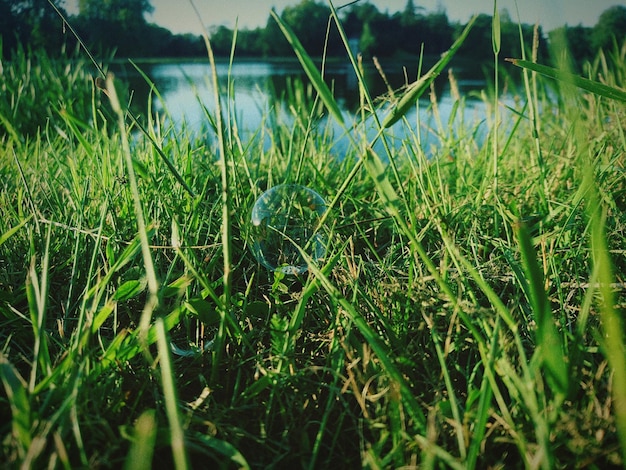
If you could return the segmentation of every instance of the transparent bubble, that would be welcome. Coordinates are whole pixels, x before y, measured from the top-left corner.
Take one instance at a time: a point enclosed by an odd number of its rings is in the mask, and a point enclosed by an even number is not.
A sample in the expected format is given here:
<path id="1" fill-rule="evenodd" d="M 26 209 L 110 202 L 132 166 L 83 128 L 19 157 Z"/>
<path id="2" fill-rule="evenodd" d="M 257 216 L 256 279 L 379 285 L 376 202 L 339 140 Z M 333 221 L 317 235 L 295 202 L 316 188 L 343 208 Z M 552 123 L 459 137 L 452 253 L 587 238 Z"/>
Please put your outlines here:
<path id="1" fill-rule="evenodd" d="M 263 193 L 254 204 L 251 215 L 252 250 L 257 260 L 269 270 L 295 275 L 307 272 L 308 266 L 297 247 L 301 247 L 309 257 L 315 261 L 322 259 L 326 252 L 326 240 L 319 226 L 320 219 L 326 210 L 326 204 L 322 197 L 314 191 L 303 186 L 292 184 L 286 184 L 274 187 Z"/>

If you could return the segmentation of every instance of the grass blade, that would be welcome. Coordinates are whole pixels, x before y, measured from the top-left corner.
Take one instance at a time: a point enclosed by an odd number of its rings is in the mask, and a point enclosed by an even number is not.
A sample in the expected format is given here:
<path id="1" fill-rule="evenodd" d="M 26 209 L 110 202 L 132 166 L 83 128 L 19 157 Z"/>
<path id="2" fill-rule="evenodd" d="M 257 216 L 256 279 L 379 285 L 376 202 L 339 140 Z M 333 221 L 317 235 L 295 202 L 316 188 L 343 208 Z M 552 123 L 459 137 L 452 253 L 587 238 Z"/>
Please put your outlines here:
<path id="1" fill-rule="evenodd" d="M 19 450 L 21 454 L 22 459 L 29 448 L 32 440 L 31 431 L 31 409 L 28 391 L 26 382 L 1 351 L 0 354 L 0 379 L 2 380 L 11 411 L 12 417 L 12 425 L 13 435 L 20 445 Z"/>
<path id="2" fill-rule="evenodd" d="M 506 60 L 517 66 L 530 70 L 565 83 L 571 84 L 590 92 L 610 99 L 626 102 L 626 91 L 606 85 L 597 81 L 588 79 L 577 75 L 561 71 L 555 68 L 520 59 L 507 58 Z"/>
<path id="3" fill-rule="evenodd" d="M 623 462 L 626 462 L 626 345 L 624 341 L 624 331 L 623 312 L 620 312 L 612 286 L 615 280 L 614 269 L 607 241 L 606 228 L 607 209 L 602 205 L 597 183 L 591 163 L 588 161 L 582 164 L 589 166 L 584 173 L 583 187 L 588 188 L 588 201 L 587 208 L 591 229 L 591 247 L 593 267 L 598 276 L 600 299 L 599 309 L 602 325 L 603 338 L 600 343 L 613 373 L 612 396 L 613 395 L 615 420 Z"/>
<path id="4" fill-rule="evenodd" d="M 127 173 L 133 199 L 135 216 L 140 240 L 149 294 L 142 313 L 139 328 L 141 333 L 140 338 L 147 332 L 154 311 L 158 304 L 158 282 L 149 244 L 148 236 L 142 204 L 134 168 L 132 155 L 128 139 L 125 122 L 125 115 L 117 93 L 116 86 L 113 76 L 109 75 L 106 82 L 106 90 L 113 110 L 116 114 L 118 118 L 118 126 L 121 136 L 121 140 L 126 166 Z"/>
<path id="5" fill-rule="evenodd" d="M 5 243 L 8 239 L 20 230 L 32 217 L 33 216 L 29 216 L 25 218 L 21 221 L 21 222 L 4 233 L 0 235 L 0 246 Z"/>
<path id="6" fill-rule="evenodd" d="M 347 316 L 351 320 L 361 333 L 380 361 L 388 375 L 398 386 L 402 400 L 407 412 L 415 421 L 422 432 L 426 429 L 426 418 L 412 391 L 409 387 L 402 375 L 395 365 L 389 349 L 386 344 L 382 341 L 378 333 L 373 330 L 366 320 L 358 311 L 350 301 L 343 296 L 326 275 L 300 246 L 295 245 L 320 283 L 332 298 L 345 309 Z"/>
<path id="7" fill-rule="evenodd" d="M 472 27 L 477 17 L 473 17 L 467 24 L 463 31 L 450 48 L 433 67 L 415 82 L 409 86 L 407 90 L 400 99 L 398 103 L 392 111 L 384 120 L 382 124 L 383 128 L 389 128 L 403 117 L 424 92 L 429 89 L 430 85 L 443 70 L 464 42 Z"/>
<path id="8" fill-rule="evenodd" d="M 344 124 L 343 116 L 339 107 L 333 95 L 314 63 L 289 25 L 284 22 L 276 12 L 272 9 L 271 15 L 278 24 L 285 37 L 291 45 L 303 68 L 328 110 L 339 123 Z"/>
<path id="9" fill-rule="evenodd" d="M 495 56 L 497 57 L 500 52 L 501 44 L 501 33 L 500 16 L 497 7 L 497 0 L 494 0 L 494 10 L 492 22 L 492 48 Z"/>
<path id="10" fill-rule="evenodd" d="M 146 410 L 138 418 L 134 428 L 133 441 L 128 455 L 125 462 L 124 468 L 127 470 L 150 470 L 152 467 L 152 463 L 157 432 L 157 424 L 154 410 Z"/>
<path id="11" fill-rule="evenodd" d="M 35 264 L 35 256 L 32 257 L 29 275 L 27 282 L 26 290 L 31 320 L 34 336 L 33 366 L 31 372 L 29 387 L 31 391 L 35 388 L 38 374 L 38 367 L 41 367 L 43 373 L 48 374 L 51 369 L 51 362 L 48 348 L 47 335 L 45 329 L 46 316 L 47 312 L 48 288 L 48 276 L 50 247 L 51 227 L 49 226 L 47 233 L 45 250 L 42 262 L 41 273 L 41 279 L 37 275 Z"/>
<path id="12" fill-rule="evenodd" d="M 216 109 L 215 110 L 215 131 L 217 135 L 218 142 L 221 183 L 221 204 L 222 208 L 221 231 L 223 267 L 222 283 L 223 287 L 223 307 L 219 310 L 220 316 L 220 322 L 212 353 L 212 360 L 211 381 L 217 381 L 220 364 L 225 345 L 226 322 L 231 319 L 231 294 L 232 288 L 231 277 L 232 273 L 231 224 L 231 211 L 232 199 L 230 185 L 232 179 L 229 167 L 230 163 L 225 142 L 225 129 L 218 75 L 213 49 L 205 27 L 203 37 L 208 56 L 212 74 L 212 84 Z M 199 13 L 192 3 L 198 17 L 200 19 Z"/>
<path id="13" fill-rule="evenodd" d="M 548 377 L 548 381 L 554 392 L 562 397 L 568 393 L 569 385 L 569 373 L 562 342 L 555 324 L 550 303 L 544 287 L 545 283 L 543 273 L 537 261 L 531 238 L 525 225 L 521 222 L 516 225 L 516 232 L 526 278 L 520 281 L 528 284 L 525 290 L 529 295 L 537 326 L 536 339 L 541 359 L 540 361 Z"/>
<path id="14" fill-rule="evenodd" d="M 163 318 L 157 318 L 155 324 L 162 382 L 165 404 L 170 430 L 170 437 L 175 466 L 176 470 L 184 470 L 189 468 L 189 464 L 184 441 L 184 432 L 179 414 L 174 372 L 172 367 L 169 346 L 165 324 Z"/>

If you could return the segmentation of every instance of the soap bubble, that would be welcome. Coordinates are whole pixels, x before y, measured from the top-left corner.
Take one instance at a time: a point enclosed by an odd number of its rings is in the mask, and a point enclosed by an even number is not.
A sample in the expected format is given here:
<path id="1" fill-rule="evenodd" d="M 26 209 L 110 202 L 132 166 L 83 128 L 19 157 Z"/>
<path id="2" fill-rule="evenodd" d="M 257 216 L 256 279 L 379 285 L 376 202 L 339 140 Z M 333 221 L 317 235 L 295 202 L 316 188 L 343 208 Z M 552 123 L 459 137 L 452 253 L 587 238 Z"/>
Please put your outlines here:
<path id="1" fill-rule="evenodd" d="M 257 260 L 269 270 L 294 275 L 302 274 L 307 271 L 307 263 L 297 248 L 301 247 L 312 260 L 317 261 L 323 258 L 326 252 L 326 240 L 319 227 L 320 219 L 326 210 L 326 203 L 319 194 L 308 188 L 294 184 L 286 184 L 276 186 L 263 193 L 254 204 L 251 215 L 252 227 L 252 250 Z"/>

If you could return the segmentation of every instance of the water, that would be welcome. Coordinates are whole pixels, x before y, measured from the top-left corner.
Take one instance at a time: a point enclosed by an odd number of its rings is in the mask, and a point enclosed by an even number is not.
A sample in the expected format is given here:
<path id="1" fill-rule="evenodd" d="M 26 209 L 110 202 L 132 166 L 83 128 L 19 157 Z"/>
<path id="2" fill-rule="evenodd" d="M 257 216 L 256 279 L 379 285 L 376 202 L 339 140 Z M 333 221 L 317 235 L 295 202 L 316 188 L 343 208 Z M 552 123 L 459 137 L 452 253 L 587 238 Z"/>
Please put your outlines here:
<path id="1" fill-rule="evenodd" d="M 225 88 L 229 74 L 233 85 L 234 103 L 230 103 L 238 120 L 239 131 L 245 137 L 258 130 L 271 107 L 281 106 L 280 99 L 293 91 L 293 83 L 298 80 L 307 80 L 298 61 L 274 61 L 248 60 L 236 62 L 230 67 L 228 63 L 217 63 L 217 69 L 220 85 Z M 144 64 L 140 68 L 155 84 L 161 98 L 153 95 L 153 110 L 160 113 L 167 113 L 174 123 L 199 131 L 205 129 L 208 121 L 203 106 L 212 113 L 215 108 L 211 71 L 208 63 L 192 62 Z M 444 73 L 435 83 L 438 110 L 444 129 L 449 129 L 448 123 L 452 113 L 456 113 L 454 122 L 479 123 L 485 118 L 487 111 L 484 101 L 478 98 L 478 93 L 486 88 L 485 80 L 469 76 L 462 70 L 454 72 L 461 94 L 466 98 L 462 111 L 456 110 L 447 77 Z M 327 65 L 325 73 L 328 82 L 347 122 L 355 121 L 359 106 L 358 83 L 350 65 L 334 63 Z M 425 93 L 420 103 L 419 119 L 422 142 L 424 149 L 438 145 L 437 124 L 429 102 L 429 94 Z M 134 69 L 127 67 L 117 72 L 128 81 L 133 92 L 133 101 L 137 109 L 145 109 L 150 95 L 147 83 Z M 394 89 L 414 80 L 402 65 L 395 63 L 383 64 L 388 84 Z M 365 69 L 365 81 L 373 97 L 388 93 L 387 85 L 373 66 Z M 400 141 L 407 135 L 401 124 L 396 124 L 390 133 Z M 407 116 L 417 129 L 417 110 L 412 110 Z M 486 133 L 486 123 L 477 132 L 478 137 Z M 376 133 L 371 122 L 368 135 L 372 136 Z M 377 113 L 382 120 L 388 111 L 382 110 Z M 345 148 L 348 142 L 337 142 L 338 148 Z M 335 135 L 342 136 L 342 131 L 337 127 Z"/>

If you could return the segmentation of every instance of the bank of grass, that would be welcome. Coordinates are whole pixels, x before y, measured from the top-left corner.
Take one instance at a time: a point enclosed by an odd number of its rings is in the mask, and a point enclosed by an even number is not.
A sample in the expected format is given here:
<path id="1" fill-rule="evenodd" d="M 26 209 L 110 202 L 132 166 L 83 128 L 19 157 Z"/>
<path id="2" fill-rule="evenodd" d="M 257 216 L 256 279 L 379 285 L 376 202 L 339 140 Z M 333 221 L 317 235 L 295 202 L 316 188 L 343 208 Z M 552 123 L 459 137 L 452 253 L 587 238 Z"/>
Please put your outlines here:
<path id="1" fill-rule="evenodd" d="M 490 114 L 464 121 L 465 98 L 457 95 L 451 121 L 436 123 L 440 143 L 429 160 L 421 144 L 422 125 L 405 117 L 391 98 L 378 109 L 382 130 L 375 146 L 359 121 L 343 123 L 352 140 L 344 156 L 337 155 L 334 119 L 342 120 L 331 92 L 323 88 L 313 67 L 310 87 L 295 85 L 282 113 L 272 108 L 254 136 L 241 138 L 235 96 L 222 95 L 221 116 L 209 109 L 204 133 L 144 116 L 145 136 L 127 113 L 113 81 L 102 82 L 108 97 L 89 80 L 85 63 L 74 70 L 73 82 L 59 90 L 43 82 L 54 75 L 51 62 L 35 71 L 18 62 L 4 64 L 0 172 L 0 354 L 2 460 L 8 467 L 158 467 L 283 468 L 304 467 L 603 468 L 624 466 L 624 415 L 623 326 L 625 254 L 624 106 L 622 102 L 533 75 L 515 97 L 515 109 L 505 114 L 495 90 L 486 90 Z M 249 250 L 249 212 L 260 192 L 284 181 L 313 187 L 333 206 L 324 228 L 329 244 L 326 259 L 298 278 L 275 275 L 259 266 Z M 616 87 L 626 72 L 625 48 L 600 56 L 590 69 L 590 77 Z M 17 117 L 45 102 L 50 107 L 38 130 L 18 133 Z M 35 80 L 41 80 L 22 101 L 5 99 Z M 362 84 L 364 116 L 372 105 Z M 395 141 L 402 139 L 389 153 L 381 143 Z M 422 93 L 413 86 L 397 96 Z M 22 78 L 11 70 L 31 70 Z"/>

